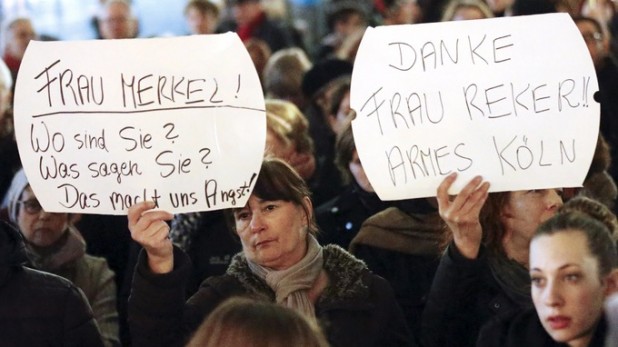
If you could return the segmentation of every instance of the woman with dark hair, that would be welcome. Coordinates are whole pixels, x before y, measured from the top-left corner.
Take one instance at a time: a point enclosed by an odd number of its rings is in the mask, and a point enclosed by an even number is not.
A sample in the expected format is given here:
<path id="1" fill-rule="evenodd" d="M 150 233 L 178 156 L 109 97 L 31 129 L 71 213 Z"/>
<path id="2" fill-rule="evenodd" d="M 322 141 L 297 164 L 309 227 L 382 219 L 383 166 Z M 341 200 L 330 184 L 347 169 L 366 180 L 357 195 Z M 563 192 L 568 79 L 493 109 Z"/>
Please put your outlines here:
<path id="1" fill-rule="evenodd" d="M 174 247 L 168 237 L 169 227 L 166 222 L 174 216 L 164 211 L 153 211 L 154 202 L 143 202 L 130 207 L 128 217 L 132 238 L 144 247 L 136 268 L 129 306 L 129 319 L 134 346 L 179 346 L 219 304 L 230 297 L 241 296 L 255 300 L 273 302 L 293 309 L 319 323 L 332 346 L 392 346 L 411 345 L 411 339 L 400 308 L 396 303 L 390 285 L 383 279 L 372 274 L 363 263 L 339 247 L 332 245 L 321 247 L 316 240 L 317 227 L 314 221 L 313 209 L 306 183 L 289 165 L 278 159 L 264 159 L 254 188 L 245 206 L 225 211 L 233 229 L 240 239 L 243 250 L 233 258 L 225 275 L 205 279 L 197 293 L 184 303 L 184 282 L 190 270 L 186 254 Z"/>
<path id="2" fill-rule="evenodd" d="M 451 240 L 439 264 L 423 315 L 423 341 L 425 346 L 474 346 L 481 326 L 494 316 L 512 310 L 532 305 L 528 268 L 528 256 L 530 240 L 540 224 L 554 215 L 563 202 L 557 189 L 502 192 L 488 194 L 489 184 L 478 175 L 466 185 L 456 197 L 450 198 L 448 192 L 456 178 L 456 174 L 450 174 L 439 187 L 437 194 L 440 215 L 449 227 Z"/>
<path id="3" fill-rule="evenodd" d="M 530 260 L 531 296 L 535 307 L 494 320 L 482 329 L 477 346 L 560 346 L 579 347 L 604 346 L 608 327 L 604 315 L 604 300 L 618 291 L 618 256 L 616 248 L 616 239 L 606 222 L 612 219 L 604 216 L 612 215 L 610 211 L 598 202 L 599 207 L 592 210 L 594 215 L 575 208 L 565 209 L 541 225 L 532 239 L 530 247 Z M 587 204 L 595 202 L 590 199 Z"/>

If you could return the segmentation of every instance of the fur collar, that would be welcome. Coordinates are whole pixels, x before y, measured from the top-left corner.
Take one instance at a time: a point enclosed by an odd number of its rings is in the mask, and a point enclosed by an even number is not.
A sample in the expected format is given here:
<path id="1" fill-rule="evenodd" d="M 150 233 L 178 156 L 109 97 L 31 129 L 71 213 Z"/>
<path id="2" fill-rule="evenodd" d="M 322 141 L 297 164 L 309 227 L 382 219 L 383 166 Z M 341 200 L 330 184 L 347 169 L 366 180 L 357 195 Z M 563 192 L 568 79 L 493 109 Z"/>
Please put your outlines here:
<path id="1" fill-rule="evenodd" d="M 324 267 L 329 279 L 329 284 L 320 297 L 316 306 L 321 305 L 328 305 L 363 300 L 367 298 L 369 294 L 368 286 L 363 282 L 363 275 L 369 271 L 366 265 L 362 261 L 357 259 L 342 248 L 336 245 L 328 245 L 323 247 Z M 251 272 L 243 252 L 234 255 L 226 274 L 236 279 L 251 295 L 265 300 L 274 301 L 275 297 L 274 291 L 262 280 L 257 276 Z"/>

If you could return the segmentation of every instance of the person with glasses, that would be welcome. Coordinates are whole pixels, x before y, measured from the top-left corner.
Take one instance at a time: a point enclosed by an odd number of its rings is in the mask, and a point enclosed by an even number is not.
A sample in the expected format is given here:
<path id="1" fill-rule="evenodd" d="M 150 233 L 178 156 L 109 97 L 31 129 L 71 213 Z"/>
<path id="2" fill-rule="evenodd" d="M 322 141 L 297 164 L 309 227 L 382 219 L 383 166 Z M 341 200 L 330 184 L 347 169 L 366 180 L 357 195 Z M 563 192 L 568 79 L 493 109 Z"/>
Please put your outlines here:
<path id="1" fill-rule="evenodd" d="M 614 164 L 618 161 L 618 99 L 615 97 L 618 92 L 618 64 L 615 57 L 611 57 L 609 49 L 609 32 L 603 29 L 603 25 L 594 18 L 581 16 L 573 19 L 583 38 L 590 55 L 596 71 L 599 88 L 598 92 L 595 96 L 595 100 L 599 102 L 601 107 L 600 132 L 610 146 L 611 156 L 613 165 L 610 166 L 610 174 L 615 181 L 618 180 L 618 165 Z"/>
<path id="2" fill-rule="evenodd" d="M 101 39 L 123 39 L 136 38 L 138 35 L 138 19 L 134 16 L 131 4 L 129 1 L 123 0 L 108 0 L 103 2 L 103 4 L 97 19 L 98 31 Z"/>
<path id="3" fill-rule="evenodd" d="M 92 309 L 103 338 L 105 346 L 120 346 L 118 330 L 118 315 L 116 305 L 116 286 L 114 280 L 114 274 L 110 269 L 105 259 L 86 254 L 86 244 L 80 233 L 73 225 L 73 216 L 67 213 L 52 213 L 44 211 L 30 185 L 23 169 L 15 174 L 7 194 L 9 218 L 19 229 L 24 238 L 27 257 L 29 267 L 54 274 L 68 279 L 84 293 Z"/>
<path id="4" fill-rule="evenodd" d="M 9 21 L 3 28 L 4 43 L 2 60 L 6 63 L 11 73 L 12 80 L 16 82 L 18 72 L 27 47 L 30 41 L 38 38 L 33 22 L 29 17 L 16 17 Z"/>

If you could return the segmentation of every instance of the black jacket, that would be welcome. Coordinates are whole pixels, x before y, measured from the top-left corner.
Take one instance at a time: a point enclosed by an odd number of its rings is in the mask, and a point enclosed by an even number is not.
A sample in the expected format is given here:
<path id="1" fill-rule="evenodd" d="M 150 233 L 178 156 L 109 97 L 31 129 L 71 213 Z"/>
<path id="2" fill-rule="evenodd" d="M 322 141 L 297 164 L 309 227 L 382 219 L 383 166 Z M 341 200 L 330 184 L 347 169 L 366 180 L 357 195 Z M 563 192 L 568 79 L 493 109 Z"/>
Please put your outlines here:
<path id="1" fill-rule="evenodd" d="M 26 268 L 21 265 L 25 258 L 23 243 L 19 234 L 4 223 L 0 226 L 0 344 L 8 346 L 76 346 L 104 346 L 90 307 L 83 293 L 69 281 L 55 275 Z"/>
<path id="2" fill-rule="evenodd" d="M 481 331 L 477 343 L 477 347 L 518 347 L 522 346 L 537 347 L 550 347 L 567 346 L 566 344 L 555 342 L 544 329 L 534 308 L 530 308 L 522 311 L 516 311 L 497 317 L 486 324 Z M 588 347 L 603 347 L 605 344 L 605 337 L 607 330 L 607 323 L 603 318 L 597 326 L 592 339 Z"/>
<path id="3" fill-rule="evenodd" d="M 141 254 L 135 274 L 132 294 L 129 303 L 129 320 L 134 346 L 180 346 L 214 308 L 228 297 L 243 296 L 258 300 L 275 301 L 275 294 L 262 280 L 251 272 L 242 254 L 235 255 L 226 275 L 208 278 L 198 292 L 185 303 L 183 284 L 190 272 L 187 256 L 179 249 L 175 248 L 175 268 L 171 273 L 160 275 L 152 274 L 148 268 L 145 253 Z M 332 346 L 414 346 L 400 308 L 396 303 L 390 285 L 383 279 L 370 273 L 365 265 L 338 247 L 333 245 L 324 247 L 324 267 L 330 282 L 316 304 L 316 316 Z"/>
<path id="4" fill-rule="evenodd" d="M 474 346 L 478 337 L 481 327 L 494 316 L 519 309 L 523 306 L 532 307 L 531 299 L 528 305 L 519 304 L 504 291 L 493 276 L 485 249 L 482 246 L 478 258 L 471 260 L 462 256 L 452 243 L 441 259 L 434 278 L 422 319 L 422 342 L 425 347 L 450 346 Z"/>
<path id="5" fill-rule="evenodd" d="M 421 319 L 427 298 L 440 258 L 440 245 L 444 224 L 437 212 L 431 213 L 407 213 L 398 208 L 391 207 L 367 219 L 358 234 L 350 244 L 350 252 L 365 262 L 371 271 L 384 278 L 392 285 L 397 300 L 404 312 L 408 326 L 416 337 L 420 337 L 421 331 Z"/>
<path id="6" fill-rule="evenodd" d="M 320 244 L 336 244 L 345 249 L 348 249 L 349 244 L 359 231 L 363 222 L 368 218 L 377 213 L 387 208 L 389 204 L 380 200 L 376 194 L 363 191 L 357 184 L 353 183 L 346 188 L 342 193 L 329 201 L 316 208 L 315 213 L 317 223 L 321 231 L 318 237 Z"/>

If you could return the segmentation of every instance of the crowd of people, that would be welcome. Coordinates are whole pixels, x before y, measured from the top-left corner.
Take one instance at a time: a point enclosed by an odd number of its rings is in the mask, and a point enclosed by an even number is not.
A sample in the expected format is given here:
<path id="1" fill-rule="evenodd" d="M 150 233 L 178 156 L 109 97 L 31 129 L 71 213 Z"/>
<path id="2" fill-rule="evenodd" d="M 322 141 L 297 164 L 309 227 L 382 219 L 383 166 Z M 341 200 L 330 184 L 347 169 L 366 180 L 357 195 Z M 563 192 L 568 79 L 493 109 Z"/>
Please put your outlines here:
<path id="1" fill-rule="evenodd" d="M 42 38 L 31 18 L 18 17 L 3 25 L 4 46 L 0 68 L 0 192 L 2 199 L 0 230 L 0 335 L 4 344 L 19 346 L 422 346 L 618 346 L 618 222 L 616 215 L 618 167 L 618 83 L 617 6 L 614 1 L 554 0 L 326 0 L 323 27 L 328 31 L 315 45 L 307 41 L 302 28 L 295 27 L 285 11 L 273 11 L 272 1 L 256 0 L 188 0 L 184 12 L 188 34 L 199 35 L 235 31 L 246 46 L 263 86 L 267 127 L 265 157 L 247 205 L 225 210 L 175 214 L 156 209 L 148 200 L 129 207 L 126 216 L 54 213 L 43 210 L 21 166 L 12 125 L 12 94 L 28 41 Z M 351 122 L 356 113 L 350 108 L 351 76 L 360 39 L 368 26 L 408 24 L 559 12 L 569 12 L 584 39 L 597 73 L 599 91 L 594 98 L 602 105 L 597 149 L 582 187 L 488 193 L 491 184 L 480 175 L 467 182 L 455 197 L 448 194 L 458 175 L 445 176 L 434 197 L 382 202 L 366 176 L 356 148 Z M 130 39 L 139 37 L 139 20 L 128 0 L 104 0 L 94 22 L 100 39 Z"/>

